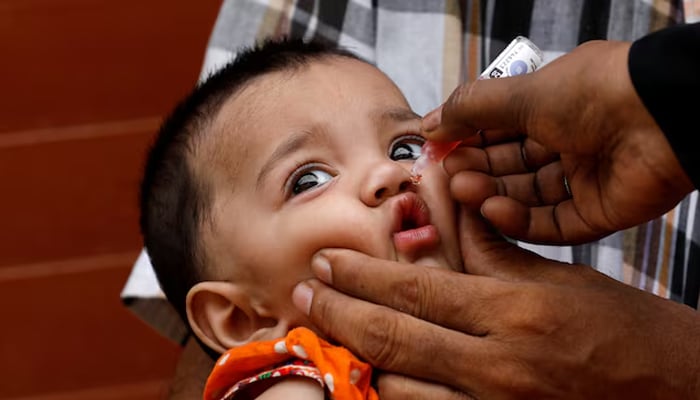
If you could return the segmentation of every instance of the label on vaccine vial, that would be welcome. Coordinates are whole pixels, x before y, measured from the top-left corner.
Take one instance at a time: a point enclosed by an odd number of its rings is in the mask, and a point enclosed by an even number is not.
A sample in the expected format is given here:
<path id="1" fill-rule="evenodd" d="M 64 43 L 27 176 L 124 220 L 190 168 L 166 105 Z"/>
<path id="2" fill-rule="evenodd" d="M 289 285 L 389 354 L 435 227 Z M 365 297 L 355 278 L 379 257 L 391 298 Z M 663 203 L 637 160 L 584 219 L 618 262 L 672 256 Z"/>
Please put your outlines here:
<path id="1" fill-rule="evenodd" d="M 543 55 L 540 49 L 536 46 L 527 38 L 519 36 L 510 43 L 484 71 L 481 75 L 479 79 L 486 79 L 515 76 L 533 72 L 543 64 Z"/>

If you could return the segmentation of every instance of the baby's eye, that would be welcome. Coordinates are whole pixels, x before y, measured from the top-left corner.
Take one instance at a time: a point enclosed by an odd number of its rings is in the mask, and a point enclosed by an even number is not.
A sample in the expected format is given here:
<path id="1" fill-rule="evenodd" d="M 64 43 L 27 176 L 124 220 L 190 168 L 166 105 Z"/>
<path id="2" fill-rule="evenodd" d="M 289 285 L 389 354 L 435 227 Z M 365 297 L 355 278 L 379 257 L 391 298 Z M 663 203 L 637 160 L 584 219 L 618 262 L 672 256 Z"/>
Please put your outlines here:
<path id="1" fill-rule="evenodd" d="M 408 135 L 397 138 L 390 146 L 389 155 L 391 159 L 395 161 L 406 160 L 416 160 L 421 154 L 423 145 L 426 141 L 423 137 L 416 135 Z"/>
<path id="2" fill-rule="evenodd" d="M 330 181 L 333 177 L 330 173 L 316 167 L 312 167 L 312 168 L 301 171 L 291 178 L 291 195 L 294 196 L 302 193 L 315 187 L 320 186 Z"/>

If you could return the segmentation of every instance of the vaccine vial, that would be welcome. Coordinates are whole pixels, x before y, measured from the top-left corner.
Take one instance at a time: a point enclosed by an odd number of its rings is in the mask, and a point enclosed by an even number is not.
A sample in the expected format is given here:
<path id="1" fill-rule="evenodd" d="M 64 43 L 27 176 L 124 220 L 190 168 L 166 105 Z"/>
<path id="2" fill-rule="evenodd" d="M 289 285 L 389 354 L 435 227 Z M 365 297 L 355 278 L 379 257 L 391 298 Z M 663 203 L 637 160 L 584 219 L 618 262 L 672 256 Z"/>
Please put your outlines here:
<path id="1" fill-rule="evenodd" d="M 518 36 L 511 42 L 481 74 L 478 79 L 489 79 L 515 76 L 533 72 L 543 64 L 543 54 L 541 50 L 528 39 L 522 36 Z M 411 173 L 411 181 L 415 184 L 419 184 L 422 178 L 422 173 L 428 166 L 440 163 L 445 157 L 461 143 L 460 141 L 452 142 L 438 142 L 428 141 L 423 146 L 421 155 L 414 163 Z"/>

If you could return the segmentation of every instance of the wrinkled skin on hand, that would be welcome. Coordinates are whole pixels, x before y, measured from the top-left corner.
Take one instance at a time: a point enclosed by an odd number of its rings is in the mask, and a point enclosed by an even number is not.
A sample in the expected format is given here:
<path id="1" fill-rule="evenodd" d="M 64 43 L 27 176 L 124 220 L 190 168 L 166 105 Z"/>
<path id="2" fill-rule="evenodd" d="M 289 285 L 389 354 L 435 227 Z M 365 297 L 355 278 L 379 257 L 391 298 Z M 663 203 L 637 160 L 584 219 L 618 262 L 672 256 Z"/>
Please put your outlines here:
<path id="1" fill-rule="evenodd" d="M 692 183 L 682 169 L 665 137 L 637 95 L 629 77 L 627 62 L 630 43 L 597 41 L 587 43 L 531 74 L 508 78 L 478 81 L 458 87 L 441 107 L 427 115 L 423 123 L 425 134 L 430 140 L 465 140 L 465 145 L 445 160 L 444 167 L 453 176 L 452 191 L 457 199 L 472 207 L 480 207 L 483 215 L 505 235 L 524 241 L 553 244 L 574 244 L 598 239 L 616 231 L 645 222 L 668 211 L 693 189 Z M 565 175 L 572 195 L 568 195 L 563 181 Z"/>
<path id="2" fill-rule="evenodd" d="M 321 281 L 314 280 L 298 285 L 293 296 L 296 305 L 307 313 L 319 329 L 376 367 L 390 372 L 379 380 L 380 397 L 384 399 L 428 398 L 433 399 L 461 399 L 560 398 L 564 399 L 633 398 L 685 399 L 700 398 L 700 319 L 695 310 L 622 284 L 584 265 L 569 265 L 545 259 L 509 243 L 490 229 L 480 217 L 465 211 L 461 216 L 463 255 L 468 274 L 375 259 L 350 250 L 333 249 L 321 250 L 311 266 Z"/>

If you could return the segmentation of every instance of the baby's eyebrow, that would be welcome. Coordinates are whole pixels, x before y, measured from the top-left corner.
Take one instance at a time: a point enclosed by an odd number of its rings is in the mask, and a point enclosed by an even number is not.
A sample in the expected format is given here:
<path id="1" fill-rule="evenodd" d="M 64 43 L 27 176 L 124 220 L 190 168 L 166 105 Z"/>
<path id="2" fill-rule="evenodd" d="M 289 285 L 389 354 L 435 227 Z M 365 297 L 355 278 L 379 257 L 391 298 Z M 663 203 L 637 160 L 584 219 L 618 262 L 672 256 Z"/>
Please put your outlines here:
<path id="1" fill-rule="evenodd" d="M 291 154 L 304 147 L 311 142 L 317 142 L 326 139 L 325 135 L 322 134 L 323 129 L 319 127 L 308 130 L 297 132 L 291 135 L 276 148 L 268 159 L 263 165 L 258 176 L 256 186 L 259 188 L 265 178 L 279 161 L 285 158 Z"/>
<path id="2" fill-rule="evenodd" d="M 393 122 L 404 122 L 409 121 L 420 120 L 422 117 L 411 110 L 407 108 L 395 107 L 397 108 L 391 108 L 379 110 L 374 116 L 376 120 L 380 123 Z"/>

